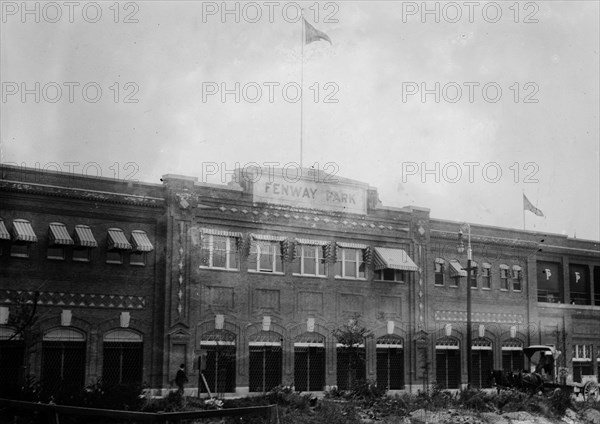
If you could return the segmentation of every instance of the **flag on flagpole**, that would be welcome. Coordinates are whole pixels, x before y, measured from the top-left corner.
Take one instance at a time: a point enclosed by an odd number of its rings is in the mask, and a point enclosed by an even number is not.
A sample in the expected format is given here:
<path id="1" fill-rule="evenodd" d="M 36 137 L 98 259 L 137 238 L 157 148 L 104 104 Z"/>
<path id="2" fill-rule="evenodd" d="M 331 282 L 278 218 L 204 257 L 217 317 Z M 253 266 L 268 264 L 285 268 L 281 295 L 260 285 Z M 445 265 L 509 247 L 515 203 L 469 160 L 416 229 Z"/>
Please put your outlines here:
<path id="1" fill-rule="evenodd" d="M 320 31 L 307 22 L 305 18 L 303 18 L 305 29 L 305 44 L 309 44 L 316 41 L 323 40 L 328 42 L 332 45 L 332 42 L 328 35 L 321 31 Z"/>
<path id="2" fill-rule="evenodd" d="M 534 206 L 524 194 L 523 195 L 523 206 L 524 210 L 527 210 L 533 213 L 538 216 L 544 216 L 543 212 L 539 209 Z"/>

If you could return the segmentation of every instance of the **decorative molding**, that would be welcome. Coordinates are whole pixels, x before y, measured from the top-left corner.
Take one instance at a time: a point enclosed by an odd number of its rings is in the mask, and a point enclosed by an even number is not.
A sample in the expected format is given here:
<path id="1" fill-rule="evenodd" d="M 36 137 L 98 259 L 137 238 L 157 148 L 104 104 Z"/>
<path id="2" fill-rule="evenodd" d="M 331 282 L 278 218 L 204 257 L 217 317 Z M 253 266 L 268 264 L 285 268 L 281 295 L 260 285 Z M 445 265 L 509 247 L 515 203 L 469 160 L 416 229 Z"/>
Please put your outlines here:
<path id="1" fill-rule="evenodd" d="M 526 240 L 495 237 L 471 234 L 471 243 L 480 243 L 484 244 L 489 243 L 493 243 L 497 245 L 506 245 L 518 247 L 525 247 L 536 248 L 544 245 L 537 242 Z M 451 240 L 456 245 L 457 236 L 456 232 L 445 231 L 432 229 L 431 231 L 432 243 L 437 238 Z"/>
<path id="2" fill-rule="evenodd" d="M 27 183 L 4 180 L 0 180 L 0 191 L 19 192 L 30 194 L 39 194 L 54 197 L 59 197 L 109 203 L 133 205 L 137 206 L 157 208 L 163 207 L 165 203 L 164 199 L 160 198 L 121 193 L 116 193 L 84 189 L 71 188 L 65 187 L 32 183 Z"/>
<path id="3" fill-rule="evenodd" d="M 97 308 L 124 309 L 143 309 L 147 306 L 145 296 L 80 293 L 58 292 L 39 292 L 39 296 L 37 304 L 41 306 L 74 307 Z M 26 295 L 33 300 L 35 291 L 11 290 L 0 290 L 0 303 L 5 304 L 16 304 L 19 296 Z M 25 303 L 34 303 L 30 300 Z"/>
<path id="4" fill-rule="evenodd" d="M 499 313 L 483 312 L 474 312 L 472 315 L 472 322 L 487 323 L 512 324 L 524 324 L 524 318 L 522 314 Z M 436 321 L 451 322 L 466 322 L 467 318 L 467 314 L 466 311 L 453 311 L 444 310 L 440 311 L 435 311 L 434 317 Z"/>

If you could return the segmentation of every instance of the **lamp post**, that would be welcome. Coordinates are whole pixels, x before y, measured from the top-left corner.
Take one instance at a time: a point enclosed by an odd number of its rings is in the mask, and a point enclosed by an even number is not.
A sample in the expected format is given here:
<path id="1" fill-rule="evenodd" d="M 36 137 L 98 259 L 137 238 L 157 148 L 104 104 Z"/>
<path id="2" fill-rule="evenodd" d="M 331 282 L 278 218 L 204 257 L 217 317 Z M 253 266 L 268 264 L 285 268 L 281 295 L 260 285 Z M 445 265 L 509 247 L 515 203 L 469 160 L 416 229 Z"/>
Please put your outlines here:
<path id="1" fill-rule="evenodd" d="M 467 363 L 467 388 L 470 388 L 472 379 L 471 367 L 472 337 L 472 311 L 471 288 L 471 273 L 472 269 L 471 266 L 472 258 L 471 235 L 470 225 L 466 223 L 459 229 L 458 236 L 459 244 L 457 249 L 459 253 L 464 253 L 463 234 L 462 228 L 466 226 L 467 232 L 467 280 L 466 284 L 467 294 L 467 329 L 466 327 L 467 335 L 466 341 L 467 347 L 466 346 Z"/>

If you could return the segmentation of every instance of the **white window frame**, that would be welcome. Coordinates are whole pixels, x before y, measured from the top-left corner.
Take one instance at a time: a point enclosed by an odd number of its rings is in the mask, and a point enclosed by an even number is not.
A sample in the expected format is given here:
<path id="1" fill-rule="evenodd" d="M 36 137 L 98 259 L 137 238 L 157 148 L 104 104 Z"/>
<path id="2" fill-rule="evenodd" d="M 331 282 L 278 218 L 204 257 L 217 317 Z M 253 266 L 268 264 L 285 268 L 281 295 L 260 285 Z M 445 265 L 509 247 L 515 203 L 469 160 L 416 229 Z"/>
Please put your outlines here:
<path id="1" fill-rule="evenodd" d="M 503 266 L 506 267 L 506 265 L 500 265 L 499 270 L 500 290 L 503 291 L 509 291 L 509 286 L 510 288 L 509 281 L 509 271 L 511 271 L 507 268 L 503 268 Z M 507 287 L 503 287 L 503 281 L 505 281 Z M 504 276 L 503 278 L 503 274 L 504 272 Z"/>
<path id="2" fill-rule="evenodd" d="M 481 283 L 481 289 L 484 290 L 491 290 L 492 288 L 492 275 L 491 268 L 490 266 L 486 266 L 482 264 Z M 487 288 L 485 283 L 485 282 L 487 282 Z"/>
<path id="3" fill-rule="evenodd" d="M 384 269 L 374 271 L 375 277 L 375 281 L 380 281 L 401 282 L 405 282 L 406 279 L 406 275 L 404 271 L 395 269 L 391 270 L 394 271 L 394 279 L 392 280 L 387 279 L 387 280 L 383 278 L 384 274 L 384 271 L 390 268 L 386 268 Z M 405 277 L 405 278 L 401 278 L 401 277 Z"/>
<path id="4" fill-rule="evenodd" d="M 592 344 L 573 344 L 573 362 L 592 362 Z"/>
<path id="5" fill-rule="evenodd" d="M 511 270 L 512 276 L 512 290 L 515 292 L 520 292 L 523 290 L 523 286 L 522 269 L 516 270 L 517 269 L 513 269 Z M 516 281 L 520 285 L 520 289 L 515 289 L 515 283 Z"/>
<path id="6" fill-rule="evenodd" d="M 283 274 L 283 259 L 281 258 L 281 270 L 276 270 L 277 256 L 281 257 L 281 243 L 277 241 L 257 240 L 253 240 L 250 249 L 250 256 L 256 255 L 256 260 L 254 264 L 252 264 L 253 268 L 248 269 L 249 272 L 256 272 L 278 274 Z M 263 255 L 262 250 L 266 245 L 271 252 L 269 252 L 271 269 L 267 269 L 266 264 L 261 264 L 261 259 Z M 279 255 L 277 253 L 277 247 L 279 247 Z M 228 254 L 226 258 L 230 258 Z"/>
<path id="7" fill-rule="evenodd" d="M 208 244 L 209 259 L 209 263 L 207 265 L 201 264 L 200 268 L 210 269 L 233 270 L 239 270 L 239 262 L 240 264 L 239 255 L 237 262 L 238 262 L 237 267 L 231 267 L 230 261 L 230 257 L 231 253 L 237 249 L 236 242 L 237 241 L 235 237 L 209 234 L 204 234 L 201 243 L 201 259 L 202 257 L 202 253 L 205 249 L 204 244 L 206 239 Z M 225 258 L 226 260 L 225 267 L 213 266 L 214 251 L 215 245 L 215 237 L 220 237 L 226 240 Z"/>
<path id="8" fill-rule="evenodd" d="M 356 280 L 366 280 L 367 276 L 366 266 L 365 265 L 364 277 L 359 277 L 360 269 L 360 263 L 364 264 L 364 249 L 352 248 L 340 248 L 339 251 L 338 257 L 336 262 L 340 262 L 341 267 L 340 271 L 341 275 L 336 275 L 335 278 L 351 279 Z M 355 270 L 356 276 L 346 276 L 346 254 L 350 251 L 354 251 L 355 255 L 355 262 L 356 266 Z"/>
<path id="9" fill-rule="evenodd" d="M 440 287 L 445 286 L 446 279 L 445 276 L 445 270 L 446 266 L 445 261 L 442 260 L 444 259 L 437 259 L 434 263 L 434 285 Z M 441 284 L 437 284 L 436 279 L 437 275 L 441 275 L 442 279 L 442 280 Z M 439 266 L 439 272 L 437 271 Z"/>
<path id="10" fill-rule="evenodd" d="M 299 272 L 294 274 L 297 275 L 309 276 L 318 277 L 327 277 L 327 264 L 324 257 L 323 246 L 319 245 L 299 244 L 298 246 L 300 250 L 298 257 L 299 261 Z M 315 269 L 315 273 L 309 273 L 305 272 L 305 259 L 310 259 L 314 260 Z M 313 251 L 316 257 L 306 257 L 305 253 L 305 249 L 309 249 Z M 320 261 L 323 261 L 323 274 L 319 274 Z"/>

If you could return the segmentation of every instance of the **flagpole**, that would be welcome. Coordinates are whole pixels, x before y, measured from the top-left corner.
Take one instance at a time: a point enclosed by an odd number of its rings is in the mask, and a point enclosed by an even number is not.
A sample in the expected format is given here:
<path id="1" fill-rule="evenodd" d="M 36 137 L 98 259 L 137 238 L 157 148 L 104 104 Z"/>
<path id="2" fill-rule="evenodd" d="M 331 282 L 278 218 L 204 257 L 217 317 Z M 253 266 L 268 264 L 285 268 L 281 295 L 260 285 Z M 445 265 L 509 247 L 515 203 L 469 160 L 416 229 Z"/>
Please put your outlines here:
<path id="1" fill-rule="evenodd" d="M 525 205 L 523 204 L 522 210 L 523 216 L 523 229 L 526 230 L 525 219 Z M 522 194 L 523 197 L 522 200 L 524 202 L 525 196 L 523 191 Z"/>
<path id="2" fill-rule="evenodd" d="M 303 82 L 304 53 L 305 35 L 305 27 L 303 13 L 303 9 L 301 12 L 301 24 L 302 28 L 301 33 L 302 38 L 301 41 L 301 88 L 301 93 L 300 128 L 300 168 L 302 168 L 303 162 L 303 105 L 304 101 Z"/>

